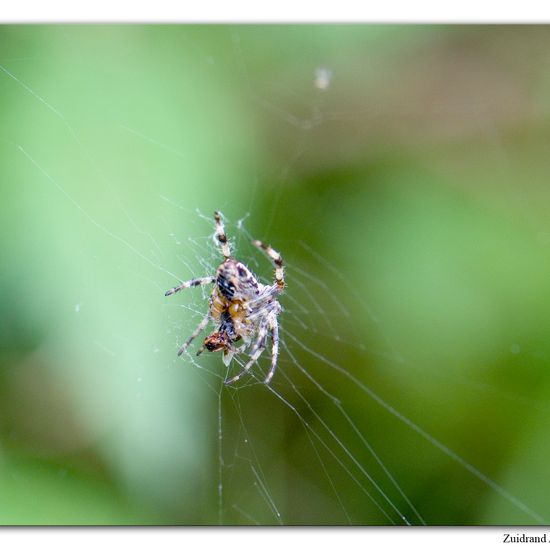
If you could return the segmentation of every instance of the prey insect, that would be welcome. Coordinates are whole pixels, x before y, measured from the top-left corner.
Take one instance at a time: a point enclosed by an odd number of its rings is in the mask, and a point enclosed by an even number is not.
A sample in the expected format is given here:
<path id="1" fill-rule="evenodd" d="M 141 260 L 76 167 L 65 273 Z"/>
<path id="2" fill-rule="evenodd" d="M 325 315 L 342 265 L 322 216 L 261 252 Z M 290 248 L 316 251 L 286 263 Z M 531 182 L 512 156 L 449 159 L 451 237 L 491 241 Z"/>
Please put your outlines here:
<path id="1" fill-rule="evenodd" d="M 196 337 L 212 322 L 216 325 L 217 329 L 206 337 L 197 353 L 198 356 L 205 350 L 211 352 L 222 351 L 224 364 L 228 367 L 235 353 L 248 353 L 248 360 L 240 373 L 225 381 L 226 384 L 234 383 L 244 376 L 258 360 L 267 346 L 268 335 L 271 335 L 271 365 L 264 383 L 269 383 L 276 370 L 279 351 L 279 337 L 278 316 L 281 311 L 281 307 L 277 299 L 285 288 L 284 265 L 281 255 L 270 246 L 253 239 L 252 244 L 263 251 L 274 265 L 274 282 L 269 285 L 262 284 L 246 265 L 232 257 L 221 214 L 215 211 L 214 216 L 216 228 L 215 236 L 224 259 L 217 269 L 215 275 L 189 280 L 167 291 L 164 295 L 169 296 L 187 288 L 209 284 L 215 284 L 209 299 L 209 307 L 205 316 L 178 352 L 178 356 L 184 353 Z M 235 345 L 241 341 L 245 343 L 240 346 Z"/>

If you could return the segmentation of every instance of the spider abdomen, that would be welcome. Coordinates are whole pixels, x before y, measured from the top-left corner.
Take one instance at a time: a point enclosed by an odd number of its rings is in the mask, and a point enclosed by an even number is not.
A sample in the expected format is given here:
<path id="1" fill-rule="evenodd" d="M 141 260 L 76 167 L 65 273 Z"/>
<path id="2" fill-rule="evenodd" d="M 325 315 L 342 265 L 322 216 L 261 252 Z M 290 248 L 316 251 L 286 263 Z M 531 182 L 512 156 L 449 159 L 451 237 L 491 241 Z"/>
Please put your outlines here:
<path id="1" fill-rule="evenodd" d="M 259 284 L 256 278 L 248 268 L 240 262 L 228 258 L 224 263 L 220 265 L 217 271 L 216 283 L 221 293 L 229 300 L 249 300 L 259 294 Z"/>
<path id="2" fill-rule="evenodd" d="M 222 295 L 229 300 L 233 299 L 235 292 L 235 285 L 223 274 L 219 274 L 216 280 L 216 283 Z"/>

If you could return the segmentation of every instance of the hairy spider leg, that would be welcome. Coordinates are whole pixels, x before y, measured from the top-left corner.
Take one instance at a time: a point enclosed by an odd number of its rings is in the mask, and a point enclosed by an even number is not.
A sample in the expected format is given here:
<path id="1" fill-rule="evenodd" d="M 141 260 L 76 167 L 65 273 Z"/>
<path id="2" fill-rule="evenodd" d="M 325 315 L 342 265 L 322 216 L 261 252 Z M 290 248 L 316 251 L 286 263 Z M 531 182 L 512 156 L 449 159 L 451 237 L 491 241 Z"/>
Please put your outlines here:
<path id="1" fill-rule="evenodd" d="M 274 311 L 277 315 L 281 310 L 279 303 L 273 298 L 281 292 L 277 285 L 272 285 L 270 286 L 264 287 L 258 297 L 246 303 L 248 318 L 252 320 L 258 317 L 265 316 L 267 309 Z"/>
<path id="2" fill-rule="evenodd" d="M 279 290 L 281 291 L 285 288 L 284 271 L 284 267 L 283 260 L 280 254 L 269 245 L 257 240 L 253 240 L 252 244 L 258 248 L 264 251 L 269 258 L 273 263 L 275 267 L 275 282 Z"/>
<path id="3" fill-rule="evenodd" d="M 216 211 L 214 214 L 216 225 L 216 237 L 220 245 L 221 251 L 225 259 L 230 259 L 231 255 L 230 247 L 228 241 L 225 231 L 223 221 L 220 212 Z"/>
<path id="4" fill-rule="evenodd" d="M 198 278 L 183 282 L 179 285 L 169 290 L 165 293 L 165 296 L 169 296 L 178 292 L 182 290 L 182 289 L 214 283 L 216 279 L 214 276 L 210 276 L 206 277 Z"/>
<path id="5" fill-rule="evenodd" d="M 258 336 L 254 345 L 251 351 L 250 358 L 248 362 L 245 366 L 242 371 L 232 378 L 224 382 L 228 385 L 238 381 L 241 377 L 245 375 L 262 354 L 266 347 L 267 326 L 264 322 L 260 327 L 258 332 Z"/>
<path id="6" fill-rule="evenodd" d="M 208 313 L 202 320 L 188 339 L 181 347 L 178 352 L 179 357 L 188 347 L 197 336 L 204 330 L 208 323 L 210 319 L 210 314 Z M 201 352 L 203 348 L 199 349 L 199 353 Z"/>
<path id="7" fill-rule="evenodd" d="M 258 335 L 255 341 L 253 346 L 251 348 L 249 353 L 249 357 L 252 357 L 262 345 L 267 336 L 269 324 L 268 320 L 263 320 L 258 329 Z M 264 348 L 265 350 L 265 345 Z"/>
<path id="8" fill-rule="evenodd" d="M 269 384 L 274 374 L 277 364 L 278 355 L 279 351 L 279 338 L 278 323 L 275 317 L 271 321 L 270 325 L 272 342 L 271 361 L 271 366 L 267 376 L 265 380 L 265 384 Z"/>

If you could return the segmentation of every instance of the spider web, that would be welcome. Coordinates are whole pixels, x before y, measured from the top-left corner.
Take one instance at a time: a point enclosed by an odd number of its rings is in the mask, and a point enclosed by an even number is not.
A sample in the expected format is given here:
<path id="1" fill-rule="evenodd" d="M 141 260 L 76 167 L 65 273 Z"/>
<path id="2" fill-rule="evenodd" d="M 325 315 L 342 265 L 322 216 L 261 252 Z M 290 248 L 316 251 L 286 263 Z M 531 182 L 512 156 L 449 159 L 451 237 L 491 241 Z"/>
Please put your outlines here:
<path id="1" fill-rule="evenodd" d="M 487 515 L 487 523 L 547 523 L 533 497 L 508 488 L 505 475 L 496 478 L 474 449 L 446 443 L 447 430 L 437 422 L 439 402 L 424 402 L 422 392 L 407 393 L 410 376 L 424 376 L 434 399 L 448 385 L 472 399 L 492 398 L 509 406 L 545 409 L 543 403 L 472 380 L 460 371 L 426 367 L 388 328 L 388 322 L 342 263 L 338 249 L 353 247 L 345 223 L 329 232 L 323 226 L 324 212 L 290 204 L 297 178 L 312 171 L 312 150 L 326 147 L 317 130 L 331 123 L 338 133 L 352 124 L 361 127 L 388 116 L 379 106 L 347 107 L 346 97 L 338 95 L 338 80 L 360 72 L 357 59 L 344 63 L 336 54 L 323 65 L 309 50 L 286 74 L 276 58 L 274 76 L 261 78 L 254 44 L 262 43 L 252 30 L 175 27 L 156 34 L 149 44 L 128 30 L 126 48 L 113 66 L 133 82 L 142 82 L 147 69 L 155 68 L 149 93 L 159 94 L 151 104 L 137 90 L 131 99 L 107 88 L 105 100 L 88 119 L 74 94 L 90 99 L 90 76 L 104 67 L 91 51 L 95 29 L 53 29 L 54 45 L 42 58 L 22 47 L 19 56 L 0 59 L 1 87 L 10 100 L 22 105 L 2 133 L 4 155 L 17 165 L 22 191 L 13 194 L 13 209 L 30 208 L 36 217 L 17 242 L 30 258 L 35 250 L 31 240 L 48 227 L 52 267 L 45 270 L 50 292 L 59 297 L 59 323 L 44 334 L 37 352 L 49 377 L 61 384 L 79 418 L 80 448 L 93 447 L 126 497 L 160 512 L 143 517 L 142 522 L 246 524 L 423 524 L 455 522 L 446 512 L 488 502 L 501 512 Z M 234 255 L 268 284 L 273 280 L 270 262 L 250 244 L 253 237 L 270 243 L 284 256 L 288 288 L 282 298 L 280 357 L 271 385 L 262 384 L 269 365 L 268 349 L 248 374 L 233 387 L 223 382 L 245 365 L 237 355 L 228 372 L 217 353 L 194 356 L 200 337 L 182 359 L 175 352 L 207 312 L 209 287 L 191 289 L 165 299 L 163 293 L 179 281 L 212 274 L 220 262 L 211 214 L 215 208 L 223 212 Z M 266 168 L 259 150 L 250 160 L 241 149 L 254 142 L 254 123 L 244 119 L 242 102 L 270 123 L 278 147 L 276 160 Z M 156 125 L 156 118 L 167 119 L 178 100 L 184 104 L 194 140 Z M 211 140 L 230 151 L 203 171 L 193 159 L 193 151 Z M 301 212 L 307 230 L 297 237 L 278 232 L 286 215 Z M 29 286 L 33 269 L 24 269 L 18 252 L 10 255 L 12 270 Z M 17 125 L 25 113 L 48 131 L 34 136 Z M 209 120 L 193 115 L 193 106 L 203 92 L 208 93 Z M 43 328 L 48 322 L 37 312 L 52 305 L 39 297 L 29 309 Z M 218 88 L 224 81 L 241 89 L 244 97 L 230 99 Z M 141 56 L 153 58 L 132 72 L 120 63 Z M 51 138 L 71 161 L 55 161 L 47 143 Z M 119 148 L 113 152 L 102 146 L 102 138 L 116 131 Z M 491 134 L 490 151 L 505 161 L 498 135 Z M 162 83 L 177 66 L 176 90 L 166 90 Z M 186 70 L 197 79 L 197 91 L 184 90 Z M 522 214 L 537 228 L 540 218 L 526 204 Z M 414 114 L 415 106 L 392 104 L 392 113 Z M 231 129 L 243 124 L 240 146 L 231 144 Z M 337 242 L 320 251 L 318 233 Z M 48 65 L 45 77 L 34 70 L 37 62 Z M 117 28 L 106 32 L 107 40 L 117 40 Z M 176 45 L 185 44 L 183 60 L 178 59 Z M 346 150 L 330 162 L 346 163 Z M 238 185 L 244 176 L 250 182 L 244 192 Z M 80 62 L 90 65 L 89 73 L 77 70 Z M 139 112 L 141 104 L 150 105 L 151 113 Z M 71 53 L 61 53 L 65 45 L 76 46 Z M 31 29 L 13 31 L 32 36 Z M 430 427 L 416 420 L 430 418 Z M 51 214 L 41 207 L 53 203 Z"/>
<path id="2" fill-rule="evenodd" d="M 353 342 L 353 327 L 350 321 L 350 314 L 322 280 L 315 277 L 286 261 L 287 283 L 295 288 L 298 299 L 287 293 L 281 343 L 280 369 L 276 371 L 279 379 L 266 387 L 263 382 L 269 364 L 265 355 L 248 377 L 235 388 L 225 386 L 224 381 L 234 374 L 221 369 L 217 361 L 209 368 L 189 353 L 186 359 L 203 372 L 207 372 L 203 380 L 218 397 L 219 477 L 219 523 L 244 521 L 256 524 L 284 523 L 284 517 L 270 488 L 272 484 L 254 447 L 269 447 L 275 427 L 269 425 L 269 418 L 264 419 L 267 425 L 260 428 L 265 434 L 250 435 L 249 417 L 258 406 L 258 402 L 248 403 L 245 395 L 250 391 L 267 391 L 272 402 L 268 409 L 273 413 L 272 407 L 282 405 L 282 414 L 287 416 L 289 410 L 303 429 L 313 459 L 317 462 L 324 480 L 336 500 L 339 514 L 334 516 L 334 523 L 354 523 L 341 497 L 330 472 L 333 467 L 340 469 L 361 494 L 389 523 L 410 522 L 393 501 L 402 498 L 408 513 L 414 516 L 414 522 L 425 522 L 371 445 L 348 414 L 339 397 L 330 393 L 307 369 L 297 357 L 297 353 L 304 352 L 329 368 L 342 372 L 342 367 L 308 346 L 308 331 L 316 335 L 329 333 L 343 346 L 364 349 Z M 386 491 L 350 450 L 345 442 L 316 409 L 333 407 L 364 448 L 390 486 Z M 241 219 L 226 228 L 239 234 L 237 249 L 247 248 L 252 238 Z M 256 258 L 248 249 L 244 256 L 256 273 L 263 271 L 260 263 L 269 264 L 262 257 Z M 202 261 L 206 273 L 214 273 L 220 253 L 210 243 L 212 264 L 207 265 Z M 186 305 L 198 325 L 205 312 Z M 203 239 L 192 239 L 193 245 L 203 254 L 206 247 Z M 185 329 L 174 321 L 176 340 L 180 341 Z M 231 409 L 229 435 L 225 427 L 228 421 L 224 412 L 228 405 Z M 237 372 L 244 367 L 244 359 L 237 357 L 234 361 Z M 320 404 L 314 408 L 306 394 L 313 393 Z M 315 514 L 302 518 L 301 523 L 316 523 Z M 320 293 L 328 302 L 323 305 L 314 297 Z M 201 304 L 207 303 L 208 291 L 203 291 Z M 256 513 L 264 507 L 263 514 L 256 516 L 246 511 L 252 509 Z M 247 485 L 247 477 L 251 486 L 249 491 L 242 491 Z M 389 496 L 388 490 L 396 491 L 397 497 Z M 321 320 L 319 329 L 315 319 Z M 200 214 L 209 223 L 210 218 Z M 224 399 L 230 403 L 224 408 Z"/>
<path id="3" fill-rule="evenodd" d="M 346 286 L 345 277 L 303 242 L 301 246 L 315 262 L 314 272 L 326 274 L 318 278 L 286 261 L 286 281 L 299 299 L 294 298 L 290 289 L 281 300 L 285 305 L 281 320 L 281 356 L 276 380 L 267 386 L 263 383 L 269 364 L 266 352 L 247 378 L 235 388 L 225 386 L 223 382 L 242 369 L 246 361 L 237 357 L 234 361 L 235 372 L 228 371 L 216 361 L 208 366 L 188 353 L 187 360 L 203 373 L 202 380 L 218 398 L 218 499 L 219 523 L 272 524 L 316 524 L 316 509 L 309 514 L 310 507 L 294 512 L 299 519 L 294 519 L 291 511 L 281 512 L 281 500 L 287 503 L 294 498 L 288 494 L 277 497 L 276 483 L 281 483 L 278 470 L 273 468 L 270 448 L 276 428 L 270 419 L 276 406 L 282 407 L 281 415 L 293 417 L 303 431 L 308 467 L 317 462 L 317 478 L 310 482 L 323 487 L 333 502 L 325 504 L 331 513 L 322 521 L 337 524 L 386 524 L 426 525 L 426 521 L 370 441 L 369 428 L 350 416 L 347 397 L 355 389 L 366 400 L 371 400 L 381 409 L 374 414 L 386 414 L 404 425 L 422 440 L 533 520 L 544 524 L 543 517 L 398 410 L 341 364 L 336 357 L 346 349 L 353 349 L 363 356 L 380 356 L 399 365 L 405 362 L 383 335 L 382 340 L 388 343 L 388 350 L 368 349 L 356 334 L 351 314 L 324 282 L 331 271 Z M 235 250 L 248 249 L 242 256 L 256 273 L 263 271 L 260 264 L 269 262 L 249 249 L 248 243 L 253 239 L 241 219 L 234 224 L 228 224 L 225 231 L 237 233 Z M 201 299 L 192 306 L 180 306 L 192 313 L 193 323 L 184 325 L 173 319 L 175 346 L 179 346 L 182 339 L 203 317 L 209 291 L 203 290 Z M 199 257 L 210 247 L 211 264 L 199 259 L 206 273 L 213 273 L 220 258 L 213 238 L 190 239 Z M 308 343 L 313 333 L 313 340 L 330 335 L 330 348 L 336 345 L 337 353 L 317 349 L 315 343 Z M 269 415 L 259 427 L 251 428 L 251 417 L 258 417 L 258 407 L 268 407 Z M 328 369 L 340 375 L 335 388 L 321 381 L 322 372 Z M 248 392 L 267 392 L 272 401 L 268 405 L 265 397 L 248 403 Z M 372 310 L 362 302 L 371 319 L 371 331 L 380 330 Z M 355 300 L 362 301 L 353 288 L 347 288 Z M 356 493 L 353 504 L 346 503 L 350 493 Z M 199 212 L 201 218 L 211 224 L 211 218 Z M 263 457 L 254 448 L 258 446 L 263 449 Z M 271 280 L 265 276 L 261 281 L 266 285 Z M 366 510 L 372 520 L 364 520 Z M 317 374 L 311 373 L 311 361 Z M 251 435 L 253 428 L 260 431 Z"/>

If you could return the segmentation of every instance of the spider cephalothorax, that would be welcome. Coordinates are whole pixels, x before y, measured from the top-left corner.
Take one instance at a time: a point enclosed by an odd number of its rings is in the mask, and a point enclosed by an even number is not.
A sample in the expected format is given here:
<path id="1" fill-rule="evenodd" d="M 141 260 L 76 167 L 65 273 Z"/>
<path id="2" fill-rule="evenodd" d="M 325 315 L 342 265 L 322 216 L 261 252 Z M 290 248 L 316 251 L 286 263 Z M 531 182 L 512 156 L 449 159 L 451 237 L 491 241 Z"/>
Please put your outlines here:
<path id="1" fill-rule="evenodd" d="M 205 338 L 203 346 L 197 353 L 198 356 L 203 348 L 210 352 L 221 351 L 227 351 L 231 349 L 231 339 L 227 333 L 222 331 L 217 331 L 219 332 L 214 332 Z"/>
<path id="2" fill-rule="evenodd" d="M 215 276 L 209 276 L 184 282 L 166 292 L 166 297 L 188 287 L 215 283 L 210 298 L 208 312 L 196 329 L 179 350 L 178 355 L 182 354 L 196 337 L 204 330 L 209 322 L 213 321 L 219 328 L 206 337 L 197 355 L 204 351 L 223 351 L 224 363 L 228 366 L 235 353 L 249 351 L 249 360 L 241 372 L 225 382 L 230 384 L 241 378 L 258 359 L 266 347 L 268 332 L 272 339 L 271 367 L 265 380 L 266 384 L 271 380 L 277 364 L 278 350 L 278 325 L 277 316 L 281 310 L 277 297 L 285 287 L 283 262 L 280 254 L 269 246 L 259 241 L 253 241 L 254 245 L 264 251 L 275 265 L 275 282 L 271 285 L 265 285 L 259 282 L 252 272 L 242 263 L 232 258 L 221 215 L 215 211 L 216 235 L 224 260 L 217 269 Z M 244 345 L 237 347 L 235 343 L 244 340 Z"/>
<path id="3" fill-rule="evenodd" d="M 231 316 L 230 311 L 231 306 L 228 307 L 228 303 L 222 302 L 218 302 L 218 306 L 212 312 L 212 305 L 213 301 L 211 295 L 211 309 L 212 319 L 219 324 L 219 328 L 204 339 L 203 346 L 198 350 L 197 355 L 200 355 L 205 349 L 210 352 L 223 351 L 224 363 L 228 366 L 234 353 L 239 350 L 232 343 L 238 341 L 243 337 L 236 333 L 235 324 Z M 219 306 L 224 308 L 218 316 Z M 184 350 L 184 348 L 180 348 L 180 355 Z"/>

